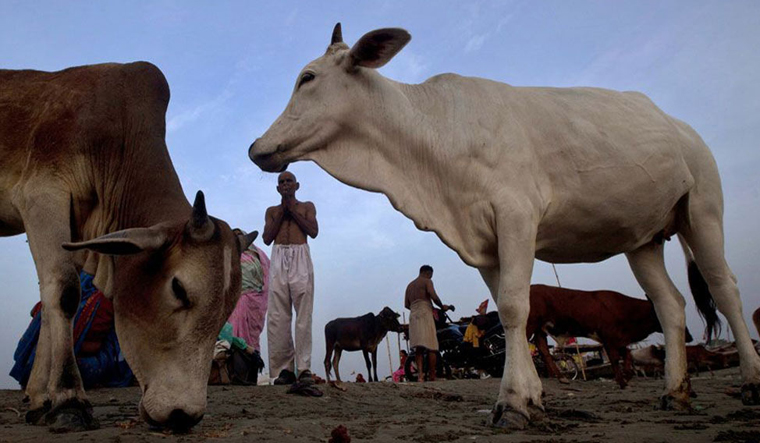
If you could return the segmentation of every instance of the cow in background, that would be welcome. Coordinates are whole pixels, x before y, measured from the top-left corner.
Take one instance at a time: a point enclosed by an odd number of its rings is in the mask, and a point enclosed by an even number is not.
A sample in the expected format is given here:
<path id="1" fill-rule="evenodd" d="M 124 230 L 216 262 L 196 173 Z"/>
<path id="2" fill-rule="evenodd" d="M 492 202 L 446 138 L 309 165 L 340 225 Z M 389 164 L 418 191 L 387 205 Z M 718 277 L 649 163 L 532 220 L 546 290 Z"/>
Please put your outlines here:
<path id="1" fill-rule="evenodd" d="M 377 347 L 389 331 L 400 332 L 401 326 L 398 321 L 399 314 L 385 306 L 377 316 L 370 312 L 363 316 L 351 318 L 338 318 L 327 323 L 325 327 L 326 356 L 324 362 L 327 381 L 330 383 L 331 357 L 335 351 L 332 363 L 337 381 L 341 381 L 339 373 L 339 363 L 343 351 L 362 351 L 367 368 L 369 381 L 378 381 L 377 370 Z"/>
<path id="2" fill-rule="evenodd" d="M 170 96 L 168 84 L 159 69 L 149 63 L 107 64 L 77 67 L 55 72 L 0 70 L 0 237 L 26 233 L 39 278 L 42 307 L 42 324 L 32 372 L 25 390 L 31 402 L 26 422 L 51 425 L 59 431 L 97 428 L 73 354 L 72 321 L 80 300 L 79 269 L 94 275 L 94 285 L 113 301 L 115 325 L 121 348 L 141 387 L 140 415 L 150 424 L 184 431 L 202 419 L 207 403 L 207 387 L 215 338 L 238 300 L 241 289 L 240 253 L 256 236 L 236 237 L 224 221 L 208 216 L 203 193 L 198 192 L 192 207 L 186 198 L 165 145 L 165 115 Z"/>
<path id="3" fill-rule="evenodd" d="M 734 360 L 737 353 L 735 348 L 731 347 L 727 349 L 708 350 L 703 343 L 695 345 L 686 346 L 688 371 L 694 373 L 698 376 L 701 370 L 705 368 L 714 376 L 713 368 L 718 369 L 726 368 L 736 364 Z M 632 358 L 634 366 L 646 373 L 647 371 L 655 373 L 661 372 L 664 367 L 666 357 L 664 348 L 659 345 L 651 345 L 644 348 L 631 351 Z"/>
<path id="4" fill-rule="evenodd" d="M 516 87 L 485 79 L 449 74 L 437 75 L 416 86 L 387 79 L 376 70 L 390 61 L 412 38 L 406 30 L 395 28 L 378 29 L 365 34 L 351 47 L 344 43 L 339 23 L 324 55 L 308 63 L 299 73 L 289 102 L 274 124 L 247 149 L 250 159 L 265 171 L 280 172 L 296 161 L 312 160 L 343 183 L 383 194 L 422 231 L 433 231 L 469 265 L 478 268 L 496 303 L 504 328 L 507 355 L 498 398 L 489 421 L 495 426 L 521 429 L 528 425 L 532 409 L 542 410 L 542 387 L 525 338 L 530 306 L 530 282 L 535 259 L 553 263 L 597 262 L 624 253 L 637 280 L 653 302 L 664 332 L 667 352 L 665 385 L 660 407 L 689 409 L 689 383 L 686 371 L 684 300 L 664 267 L 664 241 L 677 234 L 690 266 L 706 278 L 704 286 L 692 292 L 699 307 L 713 313 L 716 305 L 729 321 L 741 358 L 744 404 L 760 404 L 760 358 L 754 350 L 743 316 L 738 286 L 724 256 L 723 199 L 717 165 L 706 144 L 689 125 L 666 114 L 643 94 L 595 88 Z"/>
<path id="5" fill-rule="evenodd" d="M 592 339 L 602 344 L 609 358 L 617 382 L 622 390 L 626 387 L 628 381 L 633 375 L 629 345 L 643 340 L 653 333 L 663 331 L 651 300 L 636 299 L 613 291 L 585 291 L 542 285 L 531 285 L 530 292 L 531 308 L 526 330 L 528 338 L 534 337 L 536 346 L 552 376 L 564 381 L 559 370 L 550 355 L 547 340 L 547 334 L 557 338 L 583 337 Z M 687 328 L 685 332 L 686 341 L 691 342 L 692 338 Z M 621 359 L 625 362 L 622 368 L 619 363 Z"/>

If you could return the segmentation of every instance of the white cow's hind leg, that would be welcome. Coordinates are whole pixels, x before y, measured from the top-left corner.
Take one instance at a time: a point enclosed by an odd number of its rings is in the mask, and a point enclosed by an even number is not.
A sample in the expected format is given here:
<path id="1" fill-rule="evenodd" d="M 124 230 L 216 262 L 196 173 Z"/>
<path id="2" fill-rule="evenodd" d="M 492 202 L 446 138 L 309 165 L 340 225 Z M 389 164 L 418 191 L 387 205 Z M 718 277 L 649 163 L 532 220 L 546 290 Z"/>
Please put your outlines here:
<path id="1" fill-rule="evenodd" d="M 543 410 L 541 402 L 542 386 L 531 357 L 526 336 L 526 326 L 530 309 L 530 281 L 534 259 L 534 234 L 520 236 L 515 230 L 499 239 L 500 268 L 482 269 L 480 271 L 494 298 L 505 333 L 505 366 L 498 399 L 491 416 L 491 421 L 494 426 L 523 429 L 530 418 L 529 406 Z M 511 225 L 510 229 L 515 229 L 516 225 Z"/>
<path id="2" fill-rule="evenodd" d="M 740 367 L 743 381 L 742 392 L 742 403 L 749 405 L 760 405 L 760 358 L 754 348 L 742 311 L 742 305 L 736 279 L 725 259 L 722 223 L 713 211 L 700 211 L 699 205 L 695 203 L 692 207 L 692 219 L 689 227 L 682 235 L 693 252 L 695 261 L 709 288 L 718 309 L 727 319 L 735 338 L 740 360 Z"/>
<path id="3" fill-rule="evenodd" d="M 666 385 L 664 394 L 661 398 L 661 405 L 664 409 L 677 408 L 689 408 L 690 383 L 687 373 L 687 365 L 685 345 L 685 303 L 684 299 L 667 274 L 664 262 L 663 251 L 663 245 L 652 242 L 632 252 L 626 253 L 629 263 L 637 280 L 653 303 L 665 337 L 666 358 L 665 363 L 665 375 Z"/>

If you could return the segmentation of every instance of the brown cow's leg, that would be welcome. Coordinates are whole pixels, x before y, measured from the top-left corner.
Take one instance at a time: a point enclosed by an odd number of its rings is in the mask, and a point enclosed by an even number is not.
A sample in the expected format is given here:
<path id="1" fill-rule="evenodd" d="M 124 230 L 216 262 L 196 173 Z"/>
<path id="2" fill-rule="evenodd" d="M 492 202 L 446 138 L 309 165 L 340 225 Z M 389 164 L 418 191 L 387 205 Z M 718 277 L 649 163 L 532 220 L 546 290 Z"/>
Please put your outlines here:
<path id="1" fill-rule="evenodd" d="M 622 369 L 619 362 L 620 358 L 620 353 L 618 348 L 614 346 L 609 347 L 605 346 L 615 377 L 616 382 L 618 383 L 621 389 L 623 389 L 627 386 L 627 382 L 624 377 Z"/>
<path id="2" fill-rule="evenodd" d="M 563 377 L 552 357 L 549 349 L 546 334 L 541 331 L 537 331 L 534 336 L 536 343 L 536 347 L 543 360 L 548 372 L 548 376 L 557 378 L 562 383 L 568 384 L 569 382 L 568 378 Z"/>
<path id="3" fill-rule="evenodd" d="M 30 400 L 30 410 L 25 417 L 29 423 L 52 425 L 55 430 L 82 430 L 97 427 L 97 422 L 93 419 L 91 406 L 87 400 L 73 350 L 72 323 L 80 301 L 80 284 L 77 271 L 71 260 L 71 254 L 61 248 L 61 243 L 71 240 L 69 217 L 70 195 L 58 191 L 49 184 L 36 183 L 27 185 L 32 191 L 32 195 L 26 195 L 23 213 L 29 243 L 39 278 L 42 306 L 42 323 L 39 343 L 33 369 L 26 390 Z"/>
<path id="4" fill-rule="evenodd" d="M 372 374 L 372 370 L 370 358 L 369 353 L 370 352 L 362 348 L 363 357 L 364 355 L 365 363 L 367 368 L 367 372 L 368 376 L 367 377 L 369 382 L 373 382 Z"/>
<path id="5" fill-rule="evenodd" d="M 380 380 L 378 380 L 377 371 L 377 350 L 375 347 L 375 349 L 371 351 L 372 364 L 374 375 L 374 381 L 376 382 Z"/>
<path id="6" fill-rule="evenodd" d="M 342 352 L 342 348 L 338 347 L 336 347 L 333 359 L 333 366 L 335 374 L 336 379 L 339 383 L 341 380 L 339 373 L 339 362 L 341 358 Z"/>
<path id="7" fill-rule="evenodd" d="M 331 363 L 331 359 L 335 344 L 332 340 L 326 338 L 326 355 L 324 360 L 324 364 L 327 382 L 328 384 L 330 383 Z"/>
<path id="8" fill-rule="evenodd" d="M 690 382 L 686 371 L 687 367 L 685 344 L 685 301 L 669 277 L 664 264 L 663 245 L 653 241 L 632 252 L 626 254 L 630 265 L 637 280 L 652 301 L 664 333 L 666 346 L 665 373 L 666 386 L 665 391 L 661 397 L 661 407 L 665 409 L 677 408 L 682 409 L 689 409 Z"/>
<path id="9" fill-rule="evenodd" d="M 633 369 L 632 355 L 630 349 L 624 347 L 619 350 L 624 356 L 624 363 L 623 372 L 626 381 L 630 381 L 633 377 L 635 375 L 635 371 Z"/>

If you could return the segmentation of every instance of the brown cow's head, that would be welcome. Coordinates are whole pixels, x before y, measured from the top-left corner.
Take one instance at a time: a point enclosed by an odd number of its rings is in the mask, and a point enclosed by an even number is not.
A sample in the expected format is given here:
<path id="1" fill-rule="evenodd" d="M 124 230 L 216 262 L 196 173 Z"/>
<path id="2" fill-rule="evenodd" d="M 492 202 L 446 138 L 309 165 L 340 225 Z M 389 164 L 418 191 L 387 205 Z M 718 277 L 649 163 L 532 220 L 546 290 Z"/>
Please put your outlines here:
<path id="1" fill-rule="evenodd" d="M 207 216 L 203 194 L 199 191 L 189 220 L 163 223 L 146 228 L 135 228 L 111 233 L 89 241 L 63 244 L 67 250 L 87 249 L 108 256 L 104 260 L 110 264 L 110 283 L 106 295 L 113 299 L 116 329 L 122 349 L 142 388 L 141 415 L 150 424 L 181 430 L 191 427 L 201 419 L 206 407 L 207 385 L 216 337 L 238 300 L 241 290 L 240 254 L 253 240 L 257 233 L 246 236 L 235 236 L 226 222 Z"/>
<path id="2" fill-rule="evenodd" d="M 388 307 L 384 307 L 380 312 L 377 317 L 380 319 L 381 325 L 386 330 L 394 332 L 401 332 L 401 326 L 397 319 L 401 316 L 400 315 Z"/>
<path id="3" fill-rule="evenodd" d="M 385 82 L 378 81 L 381 76 L 375 70 L 390 61 L 412 38 L 406 30 L 396 28 L 380 29 L 366 33 L 351 49 L 342 41 L 341 28 L 338 23 L 334 29 L 331 42 L 325 54 L 307 65 L 298 76 L 292 96 L 285 110 L 263 136 L 254 142 L 249 149 L 249 158 L 262 169 L 269 172 L 282 172 L 290 162 L 306 159 L 314 160 L 316 151 L 340 144 L 351 144 L 351 137 L 361 130 L 361 122 L 366 122 L 376 114 L 377 106 L 367 106 L 372 103 L 388 106 L 392 96 L 384 91 Z"/>

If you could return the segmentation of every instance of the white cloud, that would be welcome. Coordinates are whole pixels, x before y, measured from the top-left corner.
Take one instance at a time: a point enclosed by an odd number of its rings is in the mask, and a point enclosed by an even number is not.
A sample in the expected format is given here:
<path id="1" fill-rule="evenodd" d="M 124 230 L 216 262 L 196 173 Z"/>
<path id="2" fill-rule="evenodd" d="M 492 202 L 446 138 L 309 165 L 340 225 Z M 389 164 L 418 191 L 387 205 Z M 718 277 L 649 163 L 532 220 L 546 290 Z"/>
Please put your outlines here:
<path id="1" fill-rule="evenodd" d="M 486 39 L 487 34 L 479 34 L 481 35 L 476 35 L 470 38 L 466 45 L 464 49 L 465 53 L 469 53 L 477 51 L 482 47 Z"/>

